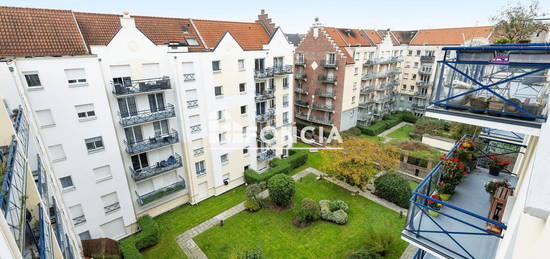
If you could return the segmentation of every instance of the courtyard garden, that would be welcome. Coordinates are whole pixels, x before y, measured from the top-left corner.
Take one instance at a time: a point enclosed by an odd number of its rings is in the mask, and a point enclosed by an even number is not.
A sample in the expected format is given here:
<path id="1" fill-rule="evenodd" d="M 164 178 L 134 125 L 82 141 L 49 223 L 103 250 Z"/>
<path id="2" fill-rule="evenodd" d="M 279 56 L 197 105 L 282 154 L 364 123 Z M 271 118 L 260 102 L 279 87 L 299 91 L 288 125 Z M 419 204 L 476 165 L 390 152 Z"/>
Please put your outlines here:
<path id="1" fill-rule="evenodd" d="M 410 135 L 409 134 L 411 130 L 412 130 L 414 126 L 409 124 L 404 126 L 403 126 L 392 132 L 387 136 L 394 139 L 410 139 Z"/>

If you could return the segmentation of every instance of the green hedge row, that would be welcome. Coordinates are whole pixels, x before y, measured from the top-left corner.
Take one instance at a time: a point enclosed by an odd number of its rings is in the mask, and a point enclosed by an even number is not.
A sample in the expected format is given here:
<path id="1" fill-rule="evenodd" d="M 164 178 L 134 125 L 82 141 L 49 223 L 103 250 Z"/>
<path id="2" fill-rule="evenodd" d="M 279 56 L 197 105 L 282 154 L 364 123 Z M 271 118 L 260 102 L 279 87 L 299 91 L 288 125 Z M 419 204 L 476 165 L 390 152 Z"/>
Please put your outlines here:
<path id="1" fill-rule="evenodd" d="M 407 111 L 402 111 L 404 112 L 399 112 L 389 115 L 384 116 L 383 120 L 375 121 L 372 125 L 368 126 L 357 126 L 361 131 L 362 133 L 367 135 L 374 136 L 378 135 L 384 131 L 393 127 L 403 121 L 411 123 L 415 123 L 418 118 L 411 113 Z"/>
<path id="2" fill-rule="evenodd" d="M 245 182 L 249 184 L 260 183 L 258 182 L 266 181 L 273 176 L 279 174 L 290 174 L 291 170 L 301 166 L 307 162 L 308 156 L 307 152 L 303 151 L 298 152 L 292 152 L 292 155 L 284 159 L 280 159 L 276 158 L 271 161 L 273 167 L 262 173 L 261 174 L 252 169 L 248 169 L 244 171 Z"/>
<path id="3" fill-rule="evenodd" d="M 158 225 L 150 216 L 146 215 L 138 218 L 137 223 L 141 230 L 140 232 L 120 242 L 120 249 L 123 254 L 125 259 L 140 259 L 144 257 L 139 251 L 156 245 L 159 241 L 160 235 L 160 229 Z"/>

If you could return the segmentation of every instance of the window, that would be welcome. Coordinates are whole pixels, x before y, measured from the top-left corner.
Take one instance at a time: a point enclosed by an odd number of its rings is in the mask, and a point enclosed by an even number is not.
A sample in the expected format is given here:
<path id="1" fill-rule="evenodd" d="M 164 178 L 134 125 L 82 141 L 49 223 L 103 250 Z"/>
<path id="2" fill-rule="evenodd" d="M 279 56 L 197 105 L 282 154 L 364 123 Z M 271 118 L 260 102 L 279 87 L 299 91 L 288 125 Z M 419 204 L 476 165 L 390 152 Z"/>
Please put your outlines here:
<path id="1" fill-rule="evenodd" d="M 185 37 L 185 39 L 187 42 L 189 46 L 199 46 L 199 44 L 196 38 L 192 37 Z"/>
<path id="2" fill-rule="evenodd" d="M 288 112 L 284 112 L 283 115 L 283 122 L 284 124 L 288 124 L 289 122 L 289 114 Z"/>
<path id="3" fill-rule="evenodd" d="M 244 59 L 239 59 L 238 62 L 238 69 L 241 71 L 245 70 L 245 63 Z"/>
<path id="4" fill-rule="evenodd" d="M 153 126 L 155 134 L 157 137 L 162 135 L 166 135 L 170 133 L 169 130 L 168 120 L 160 120 L 162 121 L 157 121 L 153 122 Z"/>
<path id="5" fill-rule="evenodd" d="M 40 79 L 38 73 L 39 72 L 23 72 L 27 85 L 29 88 L 36 87 L 40 87 L 41 85 Z"/>
<path id="6" fill-rule="evenodd" d="M 408 56 L 411 56 L 413 52 L 414 51 L 410 50 L 408 52 Z"/>
<path id="7" fill-rule="evenodd" d="M 105 165 L 107 166 L 104 166 L 92 169 L 96 179 L 96 182 L 106 180 L 111 178 L 112 177 L 111 172 L 110 165 Z"/>
<path id="8" fill-rule="evenodd" d="M 265 60 L 262 58 L 258 58 L 260 59 L 255 59 L 255 71 L 259 72 L 263 72 L 265 68 Z"/>
<path id="9" fill-rule="evenodd" d="M 132 165 L 133 169 L 134 170 L 138 172 L 145 168 L 149 167 L 147 153 L 139 153 L 141 154 L 131 156 Z"/>
<path id="10" fill-rule="evenodd" d="M 421 50 L 417 50 L 416 52 L 416 56 L 419 56 L 421 54 Z"/>
<path id="11" fill-rule="evenodd" d="M 243 155 L 245 155 L 245 156 L 249 154 L 249 147 L 248 146 L 244 148 L 243 149 Z"/>
<path id="12" fill-rule="evenodd" d="M 64 150 L 61 144 L 57 145 L 49 146 L 48 148 L 50 155 L 51 159 L 52 157 L 52 162 L 57 162 L 62 161 L 66 159 L 66 154 L 65 156 Z"/>
<path id="13" fill-rule="evenodd" d="M 165 110 L 164 94 L 162 93 L 159 93 L 155 94 L 150 94 L 148 95 L 149 107 L 152 113 L 153 112 L 161 111 Z"/>
<path id="14" fill-rule="evenodd" d="M 414 62 L 414 68 L 418 68 L 419 64 L 418 62 Z"/>
<path id="15" fill-rule="evenodd" d="M 357 67 L 355 68 L 354 69 L 354 74 L 357 75 L 358 73 L 358 69 L 360 68 Z"/>
<path id="16" fill-rule="evenodd" d="M 85 119 L 92 119 L 96 117 L 96 115 L 94 109 L 94 105 L 92 104 L 85 104 L 83 105 L 79 105 L 75 106 L 75 108 L 77 115 L 80 120 Z"/>
<path id="17" fill-rule="evenodd" d="M 87 81 L 85 71 L 82 67 L 78 69 L 65 69 L 65 73 L 69 86 L 81 86 L 86 85 Z"/>
<path id="18" fill-rule="evenodd" d="M 218 97 L 223 97 L 223 91 L 222 86 L 216 86 L 215 89 L 215 96 Z"/>
<path id="19" fill-rule="evenodd" d="M 412 102 L 412 97 L 408 97 L 409 102 Z"/>
<path id="20" fill-rule="evenodd" d="M 283 95 L 283 107 L 285 107 L 285 108 L 289 106 L 289 96 L 290 95 L 287 94 Z"/>
<path id="21" fill-rule="evenodd" d="M 85 231 L 79 234 L 79 236 L 80 240 L 87 240 L 91 239 L 91 236 L 89 231 Z"/>
<path id="22" fill-rule="evenodd" d="M 352 96 L 352 102 L 350 103 L 354 104 L 355 102 L 355 96 Z"/>
<path id="23" fill-rule="evenodd" d="M 101 196 L 101 200 L 102 200 L 104 206 L 104 210 L 106 214 L 111 213 L 120 209 L 120 205 L 118 200 L 117 193 L 115 192 L 114 192 Z"/>
<path id="24" fill-rule="evenodd" d="M 336 54 L 334 53 L 328 53 L 327 56 L 327 60 L 326 64 L 335 65 L 336 63 Z"/>
<path id="25" fill-rule="evenodd" d="M 405 90 L 406 90 L 406 85 L 402 85 L 402 89 Z"/>
<path id="26" fill-rule="evenodd" d="M 226 133 L 224 132 L 225 133 L 220 133 L 219 136 L 219 142 L 220 144 L 224 144 L 226 141 Z"/>
<path id="27" fill-rule="evenodd" d="M 246 139 L 247 135 L 247 127 L 245 126 L 243 127 L 242 128 L 242 133 L 243 139 Z"/>
<path id="28" fill-rule="evenodd" d="M 288 77 L 284 77 L 283 80 L 283 88 L 289 88 L 289 79 Z"/>
<path id="29" fill-rule="evenodd" d="M 41 128 L 42 127 L 48 127 L 55 126 L 55 122 L 54 121 L 53 116 L 50 109 L 46 109 L 48 110 L 44 110 L 36 111 L 36 114 Z"/>
<path id="30" fill-rule="evenodd" d="M 92 152 L 102 150 L 104 149 L 103 140 L 102 142 L 102 137 L 95 137 L 93 138 L 85 139 L 86 149 L 87 147 L 88 152 Z"/>
<path id="31" fill-rule="evenodd" d="M 245 105 L 241 106 L 240 109 L 241 115 L 245 115 L 247 112 L 247 106 Z"/>
<path id="32" fill-rule="evenodd" d="M 412 76 L 412 80 L 415 80 L 416 78 L 416 74 L 413 74 Z"/>
<path id="33" fill-rule="evenodd" d="M 220 156 L 221 163 L 223 164 L 227 164 L 229 162 L 228 158 L 228 154 L 224 154 Z"/>
<path id="34" fill-rule="evenodd" d="M 67 176 L 59 178 L 61 185 L 63 189 L 67 189 L 73 187 L 74 187 L 73 181 L 71 176 Z"/>
<path id="35" fill-rule="evenodd" d="M 212 68 L 214 72 L 218 72 L 221 71 L 220 62 L 221 61 L 212 61 Z"/>
<path id="36" fill-rule="evenodd" d="M 412 84 L 410 87 L 411 92 L 412 91 L 414 90 L 414 86 Z"/>
<path id="37" fill-rule="evenodd" d="M 197 162 L 195 163 L 196 175 L 198 176 L 202 176 L 206 175 L 205 166 L 205 165 L 204 161 L 199 161 L 201 162 Z"/>
<path id="38" fill-rule="evenodd" d="M 217 120 L 223 120 L 224 118 L 223 110 L 219 110 L 218 112 L 217 110 Z"/>
<path id="39" fill-rule="evenodd" d="M 240 83 L 239 86 L 239 90 L 241 94 L 245 94 L 246 92 L 246 84 L 244 83 Z"/>

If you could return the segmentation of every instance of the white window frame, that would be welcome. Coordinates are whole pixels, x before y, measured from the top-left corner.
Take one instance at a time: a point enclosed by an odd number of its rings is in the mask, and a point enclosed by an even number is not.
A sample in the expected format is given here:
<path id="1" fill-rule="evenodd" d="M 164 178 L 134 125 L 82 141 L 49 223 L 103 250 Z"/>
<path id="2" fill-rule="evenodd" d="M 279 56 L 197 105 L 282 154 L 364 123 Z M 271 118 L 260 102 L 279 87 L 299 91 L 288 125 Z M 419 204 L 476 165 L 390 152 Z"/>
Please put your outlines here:
<path id="1" fill-rule="evenodd" d="M 228 153 L 227 153 L 220 155 L 220 161 L 222 165 L 225 165 L 229 163 L 229 160 Z"/>
<path id="2" fill-rule="evenodd" d="M 76 87 L 87 86 L 88 84 L 86 76 L 85 69 L 83 68 L 72 68 L 70 69 L 65 69 L 65 74 L 67 78 L 67 82 L 70 88 L 71 87 Z M 82 76 L 74 77 L 75 78 L 70 78 L 67 73 L 69 72 L 67 71 L 82 71 Z"/>
<path id="3" fill-rule="evenodd" d="M 88 138 L 84 140 L 86 149 L 87 149 L 88 153 L 93 153 L 105 150 L 104 142 L 103 141 L 102 136 L 98 136 L 96 137 Z M 95 147 L 93 149 L 89 149 L 87 144 L 91 144 Z M 101 146 L 97 145 L 101 142 Z"/>
<path id="4" fill-rule="evenodd" d="M 91 104 L 89 104 L 75 105 L 76 114 L 79 121 L 87 121 L 91 120 L 96 119 L 95 107 L 94 106 L 92 102 Z M 85 106 L 91 106 L 92 109 L 91 110 L 83 111 L 79 112 L 79 107 L 83 107 Z M 82 117 L 80 116 L 81 114 L 85 116 Z"/>
<path id="5" fill-rule="evenodd" d="M 245 59 L 238 59 L 238 67 L 239 71 L 244 71 L 246 70 L 245 65 Z"/>
<path id="6" fill-rule="evenodd" d="M 38 71 L 27 71 L 22 73 L 24 78 L 27 89 L 43 89 L 42 81 L 40 79 L 40 75 Z M 29 81 L 27 78 L 27 76 L 33 76 L 31 75 L 35 75 L 37 76 L 39 85 L 35 85 L 31 86 L 29 85 Z"/>

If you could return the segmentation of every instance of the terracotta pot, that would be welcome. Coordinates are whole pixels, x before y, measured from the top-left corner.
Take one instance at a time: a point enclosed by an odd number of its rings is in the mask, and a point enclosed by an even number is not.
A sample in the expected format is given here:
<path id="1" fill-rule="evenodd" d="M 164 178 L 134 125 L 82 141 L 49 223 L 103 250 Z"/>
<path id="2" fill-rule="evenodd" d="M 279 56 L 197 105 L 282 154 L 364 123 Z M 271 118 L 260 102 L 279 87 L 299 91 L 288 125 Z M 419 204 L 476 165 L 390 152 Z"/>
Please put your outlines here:
<path id="1" fill-rule="evenodd" d="M 505 112 L 512 113 L 517 113 L 519 112 L 518 109 L 514 106 L 508 103 L 506 103 L 504 109 Z M 513 98 L 509 100 L 509 101 L 518 106 L 521 107 L 522 104 L 520 100 L 515 98 Z"/>
<path id="2" fill-rule="evenodd" d="M 488 102 L 488 112 L 494 115 L 498 115 L 496 116 L 502 115 L 499 113 L 492 113 L 489 111 L 495 111 L 502 112 L 504 108 L 504 102 L 501 100 L 492 100 Z"/>
<path id="3" fill-rule="evenodd" d="M 477 109 L 481 109 L 481 111 L 478 111 L 474 110 L 471 112 L 478 113 L 484 113 L 484 111 L 486 108 L 487 110 L 488 104 L 485 98 L 481 97 L 470 97 L 470 106 L 473 108 Z"/>
<path id="4" fill-rule="evenodd" d="M 541 105 L 534 103 L 530 103 L 532 104 L 526 104 L 521 107 L 532 115 L 536 116 L 540 115 L 541 111 Z"/>

